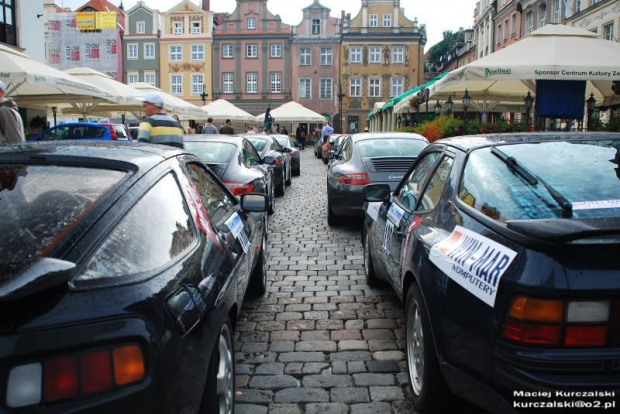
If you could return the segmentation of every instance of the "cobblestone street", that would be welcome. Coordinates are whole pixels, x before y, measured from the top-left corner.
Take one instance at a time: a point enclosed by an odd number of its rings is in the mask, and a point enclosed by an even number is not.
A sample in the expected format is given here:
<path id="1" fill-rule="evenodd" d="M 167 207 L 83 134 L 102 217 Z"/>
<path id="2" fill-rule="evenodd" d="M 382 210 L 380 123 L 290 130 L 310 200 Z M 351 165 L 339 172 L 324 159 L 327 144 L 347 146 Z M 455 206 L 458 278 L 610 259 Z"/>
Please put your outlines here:
<path id="1" fill-rule="evenodd" d="M 383 289 L 372 289 L 365 284 L 359 223 L 353 222 L 331 229 L 326 222 L 326 166 L 314 157 L 311 146 L 302 152 L 301 176 L 294 178 L 284 197 L 280 198 L 270 226 L 268 258 L 268 292 L 263 298 L 246 304 L 240 317 L 236 337 L 236 414 L 351 413 L 412 413 L 407 397 L 410 392 L 407 379 L 404 346 L 403 315 L 399 301 L 387 286 Z"/>

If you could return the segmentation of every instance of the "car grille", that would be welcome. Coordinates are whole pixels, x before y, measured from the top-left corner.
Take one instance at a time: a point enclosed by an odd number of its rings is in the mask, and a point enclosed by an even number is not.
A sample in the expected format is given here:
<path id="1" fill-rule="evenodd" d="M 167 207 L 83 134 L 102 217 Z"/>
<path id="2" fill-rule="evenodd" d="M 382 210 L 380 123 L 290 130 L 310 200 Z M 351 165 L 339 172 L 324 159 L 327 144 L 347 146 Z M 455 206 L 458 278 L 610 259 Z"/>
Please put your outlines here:
<path id="1" fill-rule="evenodd" d="M 380 159 L 371 159 L 367 164 L 373 171 L 380 172 L 384 171 L 395 172 L 404 172 L 408 170 L 411 166 L 415 160 L 415 158 L 384 158 Z"/>

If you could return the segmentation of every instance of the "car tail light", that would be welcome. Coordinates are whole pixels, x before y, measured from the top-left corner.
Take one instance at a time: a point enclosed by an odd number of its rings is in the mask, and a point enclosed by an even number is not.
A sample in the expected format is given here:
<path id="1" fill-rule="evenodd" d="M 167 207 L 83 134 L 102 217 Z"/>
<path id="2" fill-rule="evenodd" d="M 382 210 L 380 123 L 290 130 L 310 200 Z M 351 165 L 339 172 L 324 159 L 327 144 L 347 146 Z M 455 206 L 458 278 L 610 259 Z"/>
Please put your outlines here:
<path id="1" fill-rule="evenodd" d="M 252 183 L 241 183 L 226 181 L 224 181 L 224 183 L 229 190 L 235 195 L 238 196 L 238 195 L 250 193 L 254 192 L 255 188 L 254 184 Z"/>
<path id="2" fill-rule="evenodd" d="M 111 348 L 84 353 L 54 357 L 39 363 L 33 363 L 16 366 L 10 370 L 7 386 L 6 399 L 7 406 L 13 408 L 24 407 L 39 404 L 43 402 L 49 403 L 86 396 L 111 390 L 142 381 L 146 375 L 146 367 L 141 348 L 134 344 L 129 344 Z"/>
<path id="3" fill-rule="evenodd" d="M 281 164 L 281 160 L 278 156 L 276 159 L 275 157 L 275 162 L 274 166 L 280 166 Z"/>
<path id="4" fill-rule="evenodd" d="M 108 127 L 110 131 L 112 140 L 117 140 L 118 138 L 118 137 L 113 125 L 109 124 L 108 123 Z"/>
<path id="5" fill-rule="evenodd" d="M 345 174 L 338 176 L 338 181 L 340 184 L 353 185 L 366 185 L 370 183 L 368 174 L 364 173 L 357 174 Z"/>
<path id="6" fill-rule="evenodd" d="M 591 347 L 620 346 L 620 301 L 613 302 L 613 307 L 610 301 L 601 300 L 597 301 L 575 300 L 555 300 L 539 299 L 522 296 L 517 296 L 512 302 L 504 322 L 501 332 L 502 337 L 511 341 L 527 345 L 532 345 L 573 348 L 578 347 Z"/>

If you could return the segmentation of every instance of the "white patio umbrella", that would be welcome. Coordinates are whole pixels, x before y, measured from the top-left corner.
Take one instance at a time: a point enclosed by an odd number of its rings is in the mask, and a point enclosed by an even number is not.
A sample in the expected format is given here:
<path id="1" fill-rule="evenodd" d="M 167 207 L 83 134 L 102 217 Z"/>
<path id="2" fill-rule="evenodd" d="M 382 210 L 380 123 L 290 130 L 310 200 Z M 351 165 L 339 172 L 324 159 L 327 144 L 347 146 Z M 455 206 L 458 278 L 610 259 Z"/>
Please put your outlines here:
<path id="1" fill-rule="evenodd" d="M 243 110 L 226 100 L 222 99 L 218 99 L 200 108 L 207 113 L 209 117 L 213 118 L 217 122 L 222 122 L 229 118 L 234 123 L 255 123 L 256 121 L 255 116 Z"/>
<path id="2" fill-rule="evenodd" d="M 33 59 L 29 56 L 4 45 L 0 44 L 0 78 L 7 86 L 6 96 L 16 99 L 21 107 L 30 104 L 39 105 L 65 103 L 103 101 L 109 101 L 113 99 L 112 95 L 101 88 L 95 86 Z"/>
<path id="3" fill-rule="evenodd" d="M 178 115 L 182 119 L 202 120 L 207 118 L 208 114 L 200 109 L 200 108 L 182 99 L 169 94 L 147 83 L 139 82 L 137 83 L 133 83 L 129 86 L 136 89 L 144 95 L 151 92 L 156 92 L 160 94 L 164 102 L 164 109 L 170 113 Z"/>
<path id="4" fill-rule="evenodd" d="M 528 91 L 533 95 L 536 93 L 536 80 L 578 80 L 587 81 L 585 98 L 593 92 L 598 105 L 608 105 L 620 103 L 620 95 L 615 95 L 612 89 L 613 81 L 620 81 L 620 43 L 601 39 L 595 33 L 567 26 L 549 24 L 535 31 L 522 40 L 494 53 L 455 70 L 450 73 L 430 87 L 430 98 L 443 100 L 451 96 L 453 100 L 461 98 L 466 89 L 473 100 L 508 102 L 522 102 Z"/>
<path id="5" fill-rule="evenodd" d="M 326 119 L 325 117 L 313 111 L 294 101 L 292 101 L 271 110 L 270 113 L 274 120 L 274 123 L 292 123 L 321 122 Z M 255 117 L 255 121 L 259 123 L 263 123 L 265 114 L 264 113 Z"/>

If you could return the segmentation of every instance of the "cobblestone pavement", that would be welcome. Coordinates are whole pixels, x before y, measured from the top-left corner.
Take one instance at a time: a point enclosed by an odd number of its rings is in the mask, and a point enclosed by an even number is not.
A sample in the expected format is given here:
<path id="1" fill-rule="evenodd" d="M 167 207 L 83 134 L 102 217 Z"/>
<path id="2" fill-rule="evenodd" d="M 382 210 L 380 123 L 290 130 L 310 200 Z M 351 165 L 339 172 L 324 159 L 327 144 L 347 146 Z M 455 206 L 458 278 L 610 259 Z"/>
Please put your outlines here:
<path id="1" fill-rule="evenodd" d="M 311 147 L 302 152 L 301 176 L 294 178 L 284 197 L 279 198 L 270 226 L 268 257 L 268 291 L 261 299 L 246 302 L 239 319 L 236 335 L 236 414 L 312 414 L 413 413 L 409 398 L 411 392 L 406 371 L 404 347 L 404 321 L 400 303 L 390 288 L 374 289 L 365 284 L 360 236 L 361 224 L 354 222 L 332 228 L 326 224 L 326 166 L 313 156 Z"/>

